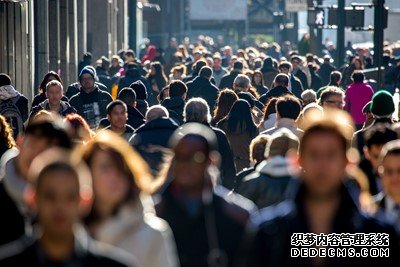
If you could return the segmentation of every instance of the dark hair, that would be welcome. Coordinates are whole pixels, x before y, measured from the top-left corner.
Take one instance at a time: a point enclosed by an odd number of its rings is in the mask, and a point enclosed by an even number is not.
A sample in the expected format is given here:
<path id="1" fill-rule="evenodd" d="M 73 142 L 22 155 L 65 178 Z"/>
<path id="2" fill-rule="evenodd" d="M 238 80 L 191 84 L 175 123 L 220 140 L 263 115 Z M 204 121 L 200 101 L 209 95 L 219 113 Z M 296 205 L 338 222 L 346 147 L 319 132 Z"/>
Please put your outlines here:
<path id="1" fill-rule="evenodd" d="M 319 102 L 322 106 L 326 100 L 332 96 L 339 95 L 343 97 L 344 97 L 344 94 L 342 90 L 337 87 L 333 86 L 329 86 L 325 89 L 324 89 L 320 96 L 320 98 Z"/>
<path id="2" fill-rule="evenodd" d="M 249 103 L 245 100 L 239 99 L 233 105 L 227 117 L 228 127 L 231 132 L 236 133 L 242 133 L 246 131 L 251 135 L 255 135 L 256 133 L 257 127 L 253 119 Z"/>
<path id="3" fill-rule="evenodd" d="M 367 130 L 364 134 L 364 138 L 365 144 L 369 150 L 373 145 L 383 145 L 390 141 L 398 139 L 398 136 L 396 132 L 391 128 L 389 124 L 381 123 L 377 123 L 367 129 Z"/>
<path id="4" fill-rule="evenodd" d="M 356 83 L 360 83 L 364 82 L 365 75 L 364 74 L 362 71 L 354 71 L 351 77 L 355 84 Z"/>
<path id="5" fill-rule="evenodd" d="M 301 111 L 302 107 L 300 101 L 296 98 L 292 96 L 288 95 L 283 97 L 278 98 L 277 102 L 276 103 L 276 109 L 277 115 L 278 113 L 281 118 L 287 118 L 295 120 L 297 119 Z"/>
<path id="6" fill-rule="evenodd" d="M 260 75 L 261 79 L 261 85 L 264 85 L 264 78 L 262 72 L 259 70 L 255 70 L 253 73 L 251 83 L 254 86 L 256 86 L 255 81 L 255 77 L 256 75 Z"/>
<path id="7" fill-rule="evenodd" d="M 330 83 L 334 83 L 337 84 L 340 80 L 341 82 L 342 76 L 341 72 L 337 71 L 333 71 L 330 75 Z"/>
<path id="8" fill-rule="evenodd" d="M 167 82 L 168 80 L 164 72 L 164 69 L 161 63 L 157 61 L 151 63 L 151 66 L 154 67 L 155 71 L 155 73 L 153 76 L 150 71 L 147 77 L 149 80 L 153 80 L 154 79 L 157 84 L 160 88 L 162 88 L 167 85 Z"/>
<path id="9" fill-rule="evenodd" d="M 391 155 L 395 156 L 399 156 L 400 154 L 400 140 L 391 140 L 393 141 L 389 141 L 383 148 L 380 154 L 380 155 L 379 159 L 381 163 L 386 157 Z"/>
<path id="10" fill-rule="evenodd" d="M 264 121 L 267 120 L 269 115 L 276 113 L 276 103 L 278 99 L 279 98 L 271 98 L 266 102 L 264 110 Z"/>
<path id="11" fill-rule="evenodd" d="M 278 73 L 280 74 L 277 74 L 274 80 L 275 87 L 277 85 L 275 84 L 280 84 L 284 86 L 288 86 L 289 84 L 289 79 L 288 75 L 287 75 L 283 73 Z"/>
<path id="12" fill-rule="evenodd" d="M 202 67 L 207 66 L 207 63 L 203 60 L 199 60 L 195 63 L 194 63 L 192 68 L 193 70 L 192 76 L 195 77 L 197 77 L 198 76 L 200 71 Z"/>
<path id="13" fill-rule="evenodd" d="M 245 100 L 249 103 L 250 107 L 250 108 L 254 108 L 255 104 L 255 100 L 252 94 L 248 92 L 240 92 L 237 94 L 240 100 L 241 99 Z"/>
<path id="14" fill-rule="evenodd" d="M 67 131 L 66 125 L 61 121 L 39 120 L 41 121 L 34 121 L 27 126 L 25 133 L 25 135 L 31 135 L 35 136 L 39 138 L 46 139 L 50 142 L 57 145 L 59 147 L 64 148 L 68 148 L 66 149 L 72 148 L 72 143 Z"/>
<path id="15" fill-rule="evenodd" d="M 292 64 L 290 62 L 284 61 L 285 62 L 281 62 L 279 65 L 278 69 L 286 68 L 287 69 L 291 70 L 292 68 Z"/>
<path id="16" fill-rule="evenodd" d="M 124 56 L 136 57 L 135 56 L 135 52 L 131 49 L 127 49 L 129 50 L 125 51 Z"/>
<path id="17" fill-rule="evenodd" d="M 239 99 L 237 95 L 233 90 L 229 89 L 222 89 L 218 94 L 218 96 L 214 111 L 214 116 L 213 120 L 215 124 L 219 122 L 222 119 L 227 116 L 234 103 Z"/>
<path id="18" fill-rule="evenodd" d="M 131 106 L 136 100 L 136 95 L 135 91 L 131 88 L 127 87 L 124 87 L 118 94 L 118 99 L 124 102 L 126 105 Z"/>
<path id="19" fill-rule="evenodd" d="M 40 94 L 41 93 L 45 93 L 46 91 L 46 86 L 49 81 L 48 81 L 51 76 L 55 77 L 56 80 L 62 84 L 63 84 L 62 80 L 59 75 L 55 72 L 53 71 L 49 71 L 44 77 L 41 82 L 38 90 Z"/>
<path id="20" fill-rule="evenodd" d="M 92 59 L 92 54 L 89 52 L 87 52 L 83 54 L 83 59 L 86 60 Z"/>
<path id="21" fill-rule="evenodd" d="M 203 66 L 200 71 L 199 74 L 199 76 L 205 78 L 209 79 L 212 76 L 213 72 L 211 68 L 207 66 Z"/>
<path id="22" fill-rule="evenodd" d="M 12 82 L 10 76 L 4 73 L 0 73 L 0 86 L 9 85 L 11 85 Z"/>
<path id="23" fill-rule="evenodd" d="M 234 61 L 233 68 L 233 69 L 238 70 L 243 70 L 243 63 L 240 61 L 236 61 L 235 63 Z"/>
<path id="24" fill-rule="evenodd" d="M 183 97 L 185 93 L 187 93 L 188 88 L 187 88 L 186 84 L 179 80 L 175 80 L 171 82 L 169 86 L 169 95 L 171 98 L 174 97 Z"/>
<path id="25" fill-rule="evenodd" d="M 108 115 L 111 115 L 112 112 L 115 107 L 119 105 L 123 106 L 123 107 L 127 113 L 127 106 L 123 101 L 116 99 L 118 100 L 115 100 L 111 102 L 107 105 L 106 110 Z"/>

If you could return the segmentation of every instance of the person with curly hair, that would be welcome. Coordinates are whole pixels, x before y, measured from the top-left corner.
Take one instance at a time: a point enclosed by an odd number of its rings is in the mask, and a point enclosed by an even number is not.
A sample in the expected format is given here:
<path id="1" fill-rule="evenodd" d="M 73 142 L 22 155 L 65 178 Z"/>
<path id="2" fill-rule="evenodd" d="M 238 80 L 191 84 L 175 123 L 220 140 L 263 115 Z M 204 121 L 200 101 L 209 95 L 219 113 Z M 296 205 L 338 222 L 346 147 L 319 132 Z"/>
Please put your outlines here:
<path id="1" fill-rule="evenodd" d="M 15 141 L 13 137 L 13 133 L 12 129 L 4 116 L 0 115 L 0 159 L 6 151 L 11 148 L 15 147 L 16 145 Z"/>

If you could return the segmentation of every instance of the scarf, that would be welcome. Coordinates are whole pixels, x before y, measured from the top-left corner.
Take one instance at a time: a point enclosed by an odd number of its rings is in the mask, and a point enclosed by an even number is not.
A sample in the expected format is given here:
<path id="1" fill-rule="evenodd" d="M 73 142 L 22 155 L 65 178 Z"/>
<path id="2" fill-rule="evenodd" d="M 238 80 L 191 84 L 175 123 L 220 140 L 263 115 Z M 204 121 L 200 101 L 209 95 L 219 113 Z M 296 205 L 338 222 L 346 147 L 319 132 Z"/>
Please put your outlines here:
<path id="1" fill-rule="evenodd" d="M 0 87 L 0 100 L 7 100 L 15 97 L 19 95 L 19 92 L 15 90 L 15 88 L 11 85 L 5 85 Z"/>

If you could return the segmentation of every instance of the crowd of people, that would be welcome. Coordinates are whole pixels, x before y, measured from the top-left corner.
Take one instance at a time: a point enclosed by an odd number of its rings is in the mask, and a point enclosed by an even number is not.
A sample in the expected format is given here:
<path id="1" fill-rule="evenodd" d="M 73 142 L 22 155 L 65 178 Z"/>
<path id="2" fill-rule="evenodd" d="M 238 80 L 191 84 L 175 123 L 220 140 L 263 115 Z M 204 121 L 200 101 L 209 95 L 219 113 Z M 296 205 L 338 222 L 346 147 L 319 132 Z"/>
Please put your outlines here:
<path id="1" fill-rule="evenodd" d="M 287 42 L 281 47 L 275 43 L 235 50 L 219 41 L 215 43 L 208 37 L 202 37 L 192 45 L 186 38 L 180 46 L 174 37 L 165 51 L 150 44 L 137 54 L 132 50 L 122 51 L 110 59 L 103 57 L 93 63 L 91 53 L 86 53 L 79 65 L 78 81 L 65 85 L 56 71 L 50 71 L 44 77 L 32 102 L 21 94 L 6 73 L 0 73 L 0 155 L 1 159 L 0 192 L 0 266 L 191 266 L 352 266 L 356 265 L 398 266 L 400 246 L 400 127 L 394 96 L 400 83 L 400 64 L 389 44 L 384 49 L 384 81 L 381 87 L 367 78 L 363 69 L 374 66 L 367 48 L 349 52 L 345 66 L 334 66 L 334 47 L 329 46 L 322 57 L 312 54 L 300 43 L 297 49 Z M 332 248 L 334 234 L 353 235 L 360 247 L 388 248 L 388 257 L 324 255 L 295 257 L 291 254 L 294 234 L 328 235 L 328 247 Z M 370 241 L 367 234 L 387 234 L 387 239 Z M 324 248 L 308 237 L 302 241 L 317 249 Z M 364 240 L 356 239 L 358 233 L 366 233 Z"/>

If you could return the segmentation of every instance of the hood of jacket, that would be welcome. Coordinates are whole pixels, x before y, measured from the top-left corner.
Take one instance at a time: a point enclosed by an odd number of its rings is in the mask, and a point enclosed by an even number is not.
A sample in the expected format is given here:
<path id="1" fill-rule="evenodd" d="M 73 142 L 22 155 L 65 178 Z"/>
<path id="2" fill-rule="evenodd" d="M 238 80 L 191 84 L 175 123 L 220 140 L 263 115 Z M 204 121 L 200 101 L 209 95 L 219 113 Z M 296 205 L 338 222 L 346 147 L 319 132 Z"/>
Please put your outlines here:
<path id="1" fill-rule="evenodd" d="M 262 174 L 264 174 L 273 177 L 278 177 L 297 176 L 299 172 L 299 168 L 291 165 L 287 158 L 280 156 L 275 156 L 262 162 L 257 166 L 256 171 Z"/>
<path id="2" fill-rule="evenodd" d="M 147 122 L 136 130 L 135 134 L 147 131 L 152 131 L 156 130 L 169 129 L 174 130 L 179 127 L 178 126 L 175 122 L 170 119 L 171 118 L 161 117 L 163 118 L 158 118 L 151 121 Z"/>

